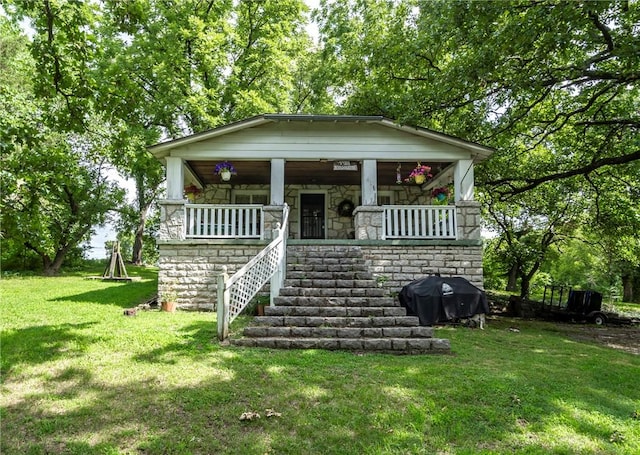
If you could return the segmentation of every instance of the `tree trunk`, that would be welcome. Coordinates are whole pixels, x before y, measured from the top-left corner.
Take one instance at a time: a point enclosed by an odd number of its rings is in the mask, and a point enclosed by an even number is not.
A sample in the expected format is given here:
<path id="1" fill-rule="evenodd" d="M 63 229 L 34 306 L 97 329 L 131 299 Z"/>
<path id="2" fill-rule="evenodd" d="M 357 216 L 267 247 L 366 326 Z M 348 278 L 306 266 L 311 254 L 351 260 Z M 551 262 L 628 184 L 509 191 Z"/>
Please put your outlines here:
<path id="1" fill-rule="evenodd" d="M 513 264 L 510 269 L 508 273 L 508 280 L 506 288 L 506 291 L 516 292 L 517 290 L 517 286 L 518 268 L 516 264 Z"/>
<path id="2" fill-rule="evenodd" d="M 531 281 L 540 267 L 542 261 L 536 261 L 528 273 L 520 273 L 521 286 L 520 287 L 520 298 L 528 298 L 530 293 L 530 287 Z"/>
<path id="3" fill-rule="evenodd" d="M 635 303 L 640 303 L 640 292 L 636 291 L 640 288 L 640 271 L 638 268 L 635 277 L 632 281 L 632 285 L 631 294 L 632 299 L 628 301 Z M 634 289 L 636 290 L 634 293 Z"/>
<path id="4" fill-rule="evenodd" d="M 43 272 L 45 276 L 54 276 L 59 274 L 62 265 L 67 252 L 68 248 L 64 247 L 56 252 L 56 255 L 53 261 L 46 255 L 42 255 L 43 263 Z"/>
<path id="5" fill-rule="evenodd" d="M 146 217 L 151 201 L 146 201 L 145 196 L 144 187 L 145 181 L 143 176 L 137 174 L 136 179 L 136 185 L 138 208 L 138 223 L 135 231 L 135 235 L 132 254 L 132 263 L 136 265 L 142 265 L 143 255 L 143 239 L 145 227 Z"/>
<path id="6" fill-rule="evenodd" d="M 143 240 L 145 224 L 145 216 L 140 216 L 139 222 L 135 232 L 135 237 L 133 246 L 132 259 L 133 264 L 138 265 L 142 265 L 143 253 Z"/>
<path id="7" fill-rule="evenodd" d="M 530 289 L 530 283 L 531 281 L 529 277 L 524 275 L 521 277 L 520 290 L 520 297 L 524 299 L 529 297 Z"/>
<path id="8" fill-rule="evenodd" d="M 633 302 L 634 295 L 633 288 L 633 274 L 625 274 L 620 277 L 622 278 L 623 292 L 622 300 L 625 302 Z"/>

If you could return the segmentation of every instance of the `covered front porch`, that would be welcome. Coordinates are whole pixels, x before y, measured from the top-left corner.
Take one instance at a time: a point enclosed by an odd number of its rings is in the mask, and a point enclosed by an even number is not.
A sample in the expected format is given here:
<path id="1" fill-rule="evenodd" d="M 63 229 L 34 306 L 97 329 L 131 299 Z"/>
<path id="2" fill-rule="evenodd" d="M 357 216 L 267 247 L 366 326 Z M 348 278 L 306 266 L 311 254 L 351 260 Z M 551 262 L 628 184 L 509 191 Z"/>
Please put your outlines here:
<path id="1" fill-rule="evenodd" d="M 451 163 L 423 163 L 431 168 L 434 177 L 422 184 L 404 181 L 417 162 L 381 162 L 377 160 L 331 161 L 298 162 L 273 159 L 249 165 L 241 160 L 232 161 L 237 173 L 227 183 L 206 173 L 204 162 L 194 163 L 178 158 L 167 157 L 167 186 L 170 197 L 161 202 L 162 216 L 161 240 L 200 239 L 246 239 L 269 240 L 271 230 L 281 219 L 282 208 L 286 202 L 291 211 L 288 228 L 289 239 L 314 239 L 395 240 L 400 239 L 449 240 L 478 238 L 479 230 L 470 228 L 468 216 L 472 215 L 474 224 L 480 221 L 476 219 L 477 205 L 473 200 L 473 160 L 461 160 Z M 313 182 L 301 181 L 301 175 L 317 175 Z M 270 171 L 268 183 L 263 183 L 265 170 Z M 260 174 L 253 176 L 250 169 L 261 169 Z M 437 198 L 435 192 L 444 190 L 446 194 Z M 350 170 L 336 169 L 336 163 Z"/>
<path id="2" fill-rule="evenodd" d="M 182 308 L 212 309 L 215 305 L 217 278 L 223 268 L 231 275 L 242 273 L 277 242 L 281 257 L 278 268 L 286 267 L 286 249 L 298 246 L 310 247 L 318 253 L 333 249 L 353 248 L 361 254 L 382 288 L 391 293 L 398 291 L 403 284 L 426 274 L 463 275 L 477 285 L 482 286 L 482 247 L 480 237 L 480 206 L 474 199 L 474 164 L 490 156 L 491 149 L 426 129 L 401 125 L 382 117 L 265 114 L 208 131 L 152 146 L 149 151 L 166 164 L 166 199 L 160 202 L 161 218 L 158 240 L 160 255 L 159 291 L 161 295 L 174 291 Z M 425 179 L 409 178 L 417 167 L 422 169 Z M 224 167 L 232 167 L 232 175 L 223 175 L 219 170 Z"/>

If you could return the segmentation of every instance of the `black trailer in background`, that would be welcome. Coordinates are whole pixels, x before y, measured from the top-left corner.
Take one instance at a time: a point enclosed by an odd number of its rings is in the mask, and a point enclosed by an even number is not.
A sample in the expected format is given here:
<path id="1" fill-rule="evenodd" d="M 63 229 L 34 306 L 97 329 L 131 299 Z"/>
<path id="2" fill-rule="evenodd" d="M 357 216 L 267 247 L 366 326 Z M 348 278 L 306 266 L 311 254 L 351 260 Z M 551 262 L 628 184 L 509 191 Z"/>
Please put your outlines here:
<path id="1" fill-rule="evenodd" d="M 575 290 L 562 286 L 546 286 L 544 292 L 542 305 L 539 311 L 539 316 L 548 319 L 575 321 L 583 321 L 592 322 L 598 325 L 602 325 L 606 323 L 609 318 L 616 315 L 609 315 L 602 311 L 602 294 L 595 291 L 589 291 Z"/>

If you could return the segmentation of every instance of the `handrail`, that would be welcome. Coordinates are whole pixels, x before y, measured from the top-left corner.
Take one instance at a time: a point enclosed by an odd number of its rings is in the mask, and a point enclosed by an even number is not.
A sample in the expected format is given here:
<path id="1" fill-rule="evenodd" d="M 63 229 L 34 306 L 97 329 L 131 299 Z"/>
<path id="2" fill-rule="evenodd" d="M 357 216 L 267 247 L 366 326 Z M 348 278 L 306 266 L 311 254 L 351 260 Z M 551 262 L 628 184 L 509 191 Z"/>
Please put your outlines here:
<path id="1" fill-rule="evenodd" d="M 275 238 L 260 252 L 232 276 L 228 276 L 226 266 L 223 266 L 223 271 L 218 277 L 217 302 L 218 338 L 222 341 L 228 337 L 228 326 L 244 309 L 266 283 L 271 279 L 270 292 L 272 306 L 273 299 L 278 296 L 285 277 L 286 247 L 289 207 L 285 202 L 283 209 L 282 224 L 278 222 L 274 230 Z"/>

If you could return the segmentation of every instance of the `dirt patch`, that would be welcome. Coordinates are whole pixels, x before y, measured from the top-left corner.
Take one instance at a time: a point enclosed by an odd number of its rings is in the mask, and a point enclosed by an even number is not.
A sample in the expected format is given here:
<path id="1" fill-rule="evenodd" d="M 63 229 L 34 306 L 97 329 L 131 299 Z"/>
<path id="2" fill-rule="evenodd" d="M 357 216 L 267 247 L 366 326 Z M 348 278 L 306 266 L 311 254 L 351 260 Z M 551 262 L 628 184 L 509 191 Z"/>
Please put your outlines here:
<path id="1" fill-rule="evenodd" d="M 561 324 L 560 326 L 565 330 L 568 337 L 577 341 L 588 341 L 597 343 L 611 348 L 620 350 L 640 356 L 640 327 L 636 326 L 608 326 L 598 327 L 590 325 L 581 325 Z"/>

